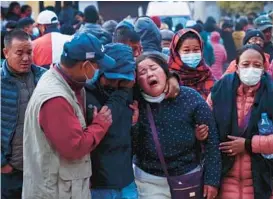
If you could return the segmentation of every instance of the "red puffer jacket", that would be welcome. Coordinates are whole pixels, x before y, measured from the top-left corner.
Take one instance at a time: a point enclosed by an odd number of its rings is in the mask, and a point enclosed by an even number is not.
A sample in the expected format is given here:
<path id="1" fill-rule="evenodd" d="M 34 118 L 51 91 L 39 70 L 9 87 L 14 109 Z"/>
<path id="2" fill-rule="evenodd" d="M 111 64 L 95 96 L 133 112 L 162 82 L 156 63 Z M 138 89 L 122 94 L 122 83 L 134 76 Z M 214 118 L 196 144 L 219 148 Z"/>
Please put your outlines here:
<path id="1" fill-rule="evenodd" d="M 240 154 L 235 157 L 235 162 L 232 168 L 227 175 L 222 181 L 222 182 L 218 199 L 254 199 L 254 193 L 252 176 L 251 169 L 251 156 L 247 152 L 243 152 L 245 153 Z M 237 103 L 238 123 L 240 124 L 246 116 L 249 110 L 250 112 L 254 101 L 255 94 L 259 86 L 244 88 L 242 84 L 237 91 Z M 252 149 L 253 153 L 264 153 L 269 154 L 273 153 L 273 135 L 265 136 L 261 136 L 257 135 L 252 138 Z M 270 198 L 273 199 L 273 196 Z"/>

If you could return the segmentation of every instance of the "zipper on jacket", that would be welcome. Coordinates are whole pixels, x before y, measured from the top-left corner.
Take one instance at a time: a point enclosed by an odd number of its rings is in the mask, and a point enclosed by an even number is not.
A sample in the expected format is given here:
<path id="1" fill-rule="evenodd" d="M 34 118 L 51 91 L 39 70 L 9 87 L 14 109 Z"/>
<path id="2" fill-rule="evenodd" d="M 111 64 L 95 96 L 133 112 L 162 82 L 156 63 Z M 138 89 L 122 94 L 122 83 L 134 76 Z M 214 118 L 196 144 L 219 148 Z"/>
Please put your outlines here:
<path id="1" fill-rule="evenodd" d="M 242 199 L 243 191 L 243 187 L 242 182 L 243 184 L 242 173 L 242 154 L 243 153 L 239 154 L 239 199 Z M 245 116 L 246 101 L 247 99 L 246 92 L 245 94 L 243 90 L 243 100 L 242 113 L 242 117 L 240 122 L 242 122 L 244 120 Z"/>

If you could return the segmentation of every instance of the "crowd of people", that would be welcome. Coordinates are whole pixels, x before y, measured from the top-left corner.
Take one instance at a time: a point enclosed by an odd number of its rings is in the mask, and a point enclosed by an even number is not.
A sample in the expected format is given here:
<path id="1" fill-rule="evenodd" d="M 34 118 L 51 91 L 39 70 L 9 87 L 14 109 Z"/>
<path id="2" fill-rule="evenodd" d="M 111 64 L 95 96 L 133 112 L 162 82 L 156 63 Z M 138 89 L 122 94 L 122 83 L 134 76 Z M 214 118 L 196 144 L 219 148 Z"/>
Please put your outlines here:
<path id="1" fill-rule="evenodd" d="M 31 18 L 31 7 L 27 5 L 20 7 L 20 3 L 12 2 L 6 14 L 1 11 L 1 107 L 1 195 L 3 199 L 61 199 L 176 199 L 180 198 L 233 199 L 273 199 L 273 73 L 272 14 L 263 14 L 251 20 L 244 17 L 238 17 L 235 22 L 235 31 L 233 20 L 225 18 L 219 27 L 214 18 L 210 17 L 205 22 L 190 20 L 183 26 L 177 27 L 175 32 L 157 16 L 150 17 L 146 16 L 139 17 L 133 22 L 127 19 L 120 21 L 110 20 L 103 23 L 100 15 L 94 6 L 87 6 L 83 12 L 77 11 L 66 2 L 58 17 L 51 7 L 39 13 L 36 21 Z"/>

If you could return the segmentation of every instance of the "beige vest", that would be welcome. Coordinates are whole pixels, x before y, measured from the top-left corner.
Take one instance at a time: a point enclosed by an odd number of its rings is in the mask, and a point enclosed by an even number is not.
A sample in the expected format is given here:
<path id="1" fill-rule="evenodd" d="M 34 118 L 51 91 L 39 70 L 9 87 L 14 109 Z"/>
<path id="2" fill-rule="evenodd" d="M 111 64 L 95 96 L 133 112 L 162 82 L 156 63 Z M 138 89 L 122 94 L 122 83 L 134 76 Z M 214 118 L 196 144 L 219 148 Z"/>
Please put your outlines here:
<path id="1" fill-rule="evenodd" d="M 72 161 L 65 160 L 52 148 L 39 124 L 39 115 L 40 109 L 44 102 L 55 97 L 64 97 L 72 106 L 83 128 L 87 127 L 80 107 L 77 103 L 77 99 L 74 92 L 60 74 L 56 70 L 52 68 L 44 74 L 40 80 L 30 100 L 25 114 L 24 133 L 23 151 L 24 157 L 24 171 L 23 194 L 23 199 L 90 199 L 89 180 L 92 170 L 91 165 L 90 154 L 88 154 L 81 159 Z M 48 118 L 48 122 L 50 122 L 50 118 Z"/>

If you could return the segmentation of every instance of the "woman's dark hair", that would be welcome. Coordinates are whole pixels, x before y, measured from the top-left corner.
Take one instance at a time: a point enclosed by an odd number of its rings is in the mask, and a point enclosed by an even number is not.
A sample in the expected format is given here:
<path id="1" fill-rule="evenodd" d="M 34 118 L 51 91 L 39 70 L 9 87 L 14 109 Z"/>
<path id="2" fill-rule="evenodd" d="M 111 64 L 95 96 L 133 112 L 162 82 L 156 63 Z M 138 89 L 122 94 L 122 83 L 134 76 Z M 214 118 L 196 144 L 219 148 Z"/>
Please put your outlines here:
<path id="1" fill-rule="evenodd" d="M 244 52 L 250 49 L 254 50 L 258 52 L 259 52 L 263 59 L 263 63 L 265 63 L 266 60 L 263 49 L 259 46 L 255 44 L 247 44 L 249 45 L 245 45 L 240 49 L 239 49 L 236 60 L 236 64 L 238 64 L 241 56 Z"/>
<path id="2" fill-rule="evenodd" d="M 21 8 L 21 13 L 25 13 L 29 7 L 30 9 L 32 8 L 28 5 L 23 5 Z"/>
<path id="3" fill-rule="evenodd" d="M 167 61 L 163 56 L 161 53 L 152 52 L 154 53 L 148 52 L 150 53 L 144 53 L 137 58 L 136 61 L 136 66 L 138 66 L 138 64 L 144 60 L 149 59 L 153 60 L 156 63 L 162 68 L 165 73 L 168 79 L 169 75 L 170 77 L 169 69 Z"/>
<path id="4" fill-rule="evenodd" d="M 180 49 L 180 48 L 185 40 L 188 39 L 196 39 L 200 42 L 199 43 L 201 47 L 201 42 L 199 37 L 198 36 L 198 35 L 193 32 L 188 32 L 183 35 L 182 36 L 179 40 L 177 45 L 176 50 Z"/>
<path id="5" fill-rule="evenodd" d="M 8 13 L 13 13 L 13 9 L 17 6 L 21 6 L 20 5 L 18 2 L 11 2 L 11 4 L 10 4 L 8 9 Z"/>

